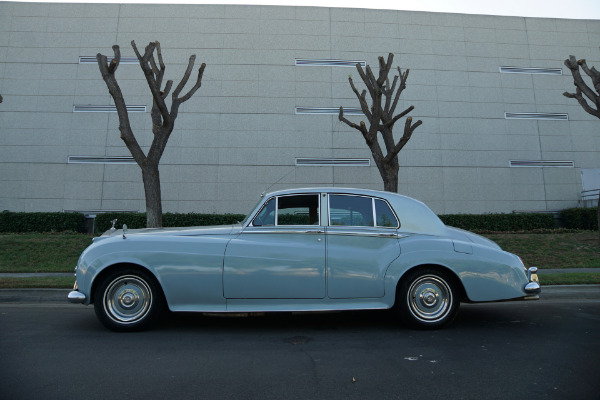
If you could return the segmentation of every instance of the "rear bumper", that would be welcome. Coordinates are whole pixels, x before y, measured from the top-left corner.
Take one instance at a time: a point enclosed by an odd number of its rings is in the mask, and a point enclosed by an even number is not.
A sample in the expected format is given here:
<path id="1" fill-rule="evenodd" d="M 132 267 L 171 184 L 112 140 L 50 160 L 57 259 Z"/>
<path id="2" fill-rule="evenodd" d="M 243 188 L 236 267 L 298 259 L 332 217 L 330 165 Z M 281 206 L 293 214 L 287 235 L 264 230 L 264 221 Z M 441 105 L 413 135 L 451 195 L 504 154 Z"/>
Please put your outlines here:
<path id="1" fill-rule="evenodd" d="M 541 292 L 541 288 L 539 283 L 539 279 L 537 275 L 537 267 L 532 267 L 527 270 L 527 274 L 529 282 L 524 286 L 523 290 L 526 295 L 524 298 L 526 300 L 535 300 L 539 299 L 539 295 Z"/>

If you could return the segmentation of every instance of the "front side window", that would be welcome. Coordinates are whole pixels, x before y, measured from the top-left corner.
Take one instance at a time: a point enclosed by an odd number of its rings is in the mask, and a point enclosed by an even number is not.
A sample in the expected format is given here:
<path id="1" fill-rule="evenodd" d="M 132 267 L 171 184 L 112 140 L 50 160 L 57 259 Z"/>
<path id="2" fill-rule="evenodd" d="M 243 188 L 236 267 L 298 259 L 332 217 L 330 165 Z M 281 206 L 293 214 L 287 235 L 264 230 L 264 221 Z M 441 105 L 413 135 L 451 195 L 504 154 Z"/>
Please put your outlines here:
<path id="1" fill-rule="evenodd" d="M 253 221 L 253 226 L 272 226 L 276 225 L 280 226 L 293 225 L 319 225 L 319 197 L 315 194 L 308 195 L 303 195 L 281 196 L 270 199 L 263 207 Z"/>
<path id="2" fill-rule="evenodd" d="M 312 194 L 306 195 L 282 196 L 278 198 L 277 217 L 277 225 L 319 225 L 319 199 L 318 195 Z"/>
<path id="3" fill-rule="evenodd" d="M 275 225 L 275 213 L 276 199 L 272 198 L 265 204 L 261 210 L 257 215 L 253 221 L 253 226 L 271 226 Z"/>

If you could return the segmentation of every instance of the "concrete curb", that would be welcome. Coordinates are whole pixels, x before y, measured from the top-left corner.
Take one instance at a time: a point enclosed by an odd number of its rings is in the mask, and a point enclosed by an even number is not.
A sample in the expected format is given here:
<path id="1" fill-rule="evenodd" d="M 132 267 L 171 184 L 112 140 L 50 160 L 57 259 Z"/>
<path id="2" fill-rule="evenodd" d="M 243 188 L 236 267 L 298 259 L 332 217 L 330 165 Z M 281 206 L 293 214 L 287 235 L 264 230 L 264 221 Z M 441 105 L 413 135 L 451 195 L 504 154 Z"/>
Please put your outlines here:
<path id="1" fill-rule="evenodd" d="M 69 304 L 67 300 L 67 296 L 71 289 L 0 289 L 0 304 L 9 303 L 50 303 Z M 600 285 L 557 285 L 555 286 L 542 286 L 541 300 L 600 300 Z"/>
<path id="2" fill-rule="evenodd" d="M 0 303 L 58 303 L 68 303 L 67 296 L 71 289 L 0 289 Z"/>

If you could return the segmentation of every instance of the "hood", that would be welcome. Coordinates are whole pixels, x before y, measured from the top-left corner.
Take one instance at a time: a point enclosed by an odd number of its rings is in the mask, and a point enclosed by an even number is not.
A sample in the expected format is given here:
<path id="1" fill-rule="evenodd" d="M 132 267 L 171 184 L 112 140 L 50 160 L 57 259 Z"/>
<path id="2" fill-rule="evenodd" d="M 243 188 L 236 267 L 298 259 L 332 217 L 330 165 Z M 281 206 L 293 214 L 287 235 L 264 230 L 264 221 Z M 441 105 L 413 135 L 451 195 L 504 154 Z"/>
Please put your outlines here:
<path id="1" fill-rule="evenodd" d="M 241 225 L 237 224 L 235 225 L 203 226 L 199 227 L 187 227 L 163 228 L 126 229 L 125 234 L 127 236 L 135 235 L 136 236 L 140 235 L 157 236 L 188 236 L 211 235 L 227 235 L 232 233 L 236 228 L 241 229 Z M 123 236 L 123 229 L 107 230 L 101 237 L 103 238 L 108 237 Z"/>

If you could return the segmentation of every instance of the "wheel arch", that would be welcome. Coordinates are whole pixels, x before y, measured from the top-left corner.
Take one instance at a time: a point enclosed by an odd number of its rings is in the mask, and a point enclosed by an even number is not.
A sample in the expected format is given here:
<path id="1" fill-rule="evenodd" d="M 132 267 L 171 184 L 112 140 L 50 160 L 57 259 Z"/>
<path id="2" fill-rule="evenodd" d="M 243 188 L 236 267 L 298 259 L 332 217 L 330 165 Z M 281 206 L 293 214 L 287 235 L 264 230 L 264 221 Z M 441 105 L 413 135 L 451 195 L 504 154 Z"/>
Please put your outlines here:
<path id="1" fill-rule="evenodd" d="M 448 267 L 440 264 L 432 263 L 425 263 L 410 267 L 404 271 L 398 280 L 395 287 L 395 292 L 394 294 L 395 298 L 394 302 L 396 302 L 399 289 L 403 282 L 409 277 L 410 273 L 416 270 L 421 269 L 431 269 L 435 270 L 440 271 L 447 274 L 452 280 L 452 282 L 459 291 L 459 301 L 468 301 L 468 297 L 466 293 L 466 290 L 462 281 L 455 271 Z"/>
<path id="2" fill-rule="evenodd" d="M 97 288 L 100 284 L 105 278 L 107 276 L 117 270 L 122 269 L 131 269 L 139 271 L 145 273 L 152 279 L 156 285 L 160 290 L 160 295 L 162 296 L 162 300 L 166 303 L 166 297 L 162 286 L 159 280 L 152 270 L 142 265 L 130 262 L 120 262 L 105 267 L 95 276 L 92 282 L 90 292 L 90 304 L 93 304 Z"/>

